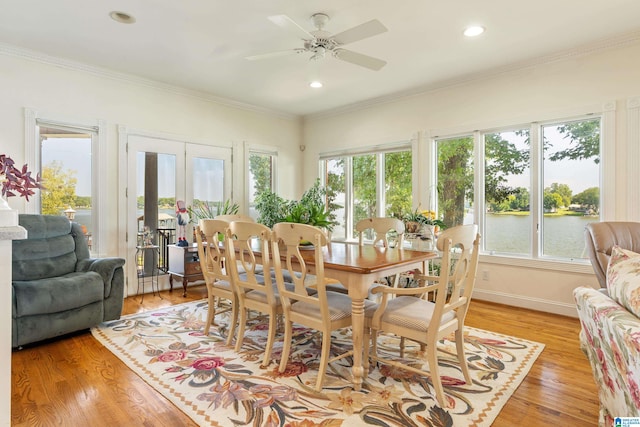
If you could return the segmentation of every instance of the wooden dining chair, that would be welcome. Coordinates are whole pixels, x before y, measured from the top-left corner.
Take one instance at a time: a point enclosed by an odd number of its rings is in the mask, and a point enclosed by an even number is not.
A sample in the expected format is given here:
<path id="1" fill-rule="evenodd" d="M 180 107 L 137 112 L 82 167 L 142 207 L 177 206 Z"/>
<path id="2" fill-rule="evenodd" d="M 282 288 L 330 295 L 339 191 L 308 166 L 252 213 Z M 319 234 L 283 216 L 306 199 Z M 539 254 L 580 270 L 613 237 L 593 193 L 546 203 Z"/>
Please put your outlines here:
<path id="1" fill-rule="evenodd" d="M 358 234 L 358 241 L 360 246 L 364 245 L 366 234 L 372 232 L 371 240 L 373 245 L 381 244 L 385 248 L 390 247 L 390 243 L 387 235 L 391 232 L 397 233 L 397 238 L 395 244 L 397 247 L 402 248 L 404 243 L 405 227 L 403 221 L 397 218 L 389 217 L 372 217 L 360 220 L 355 224 L 355 229 Z M 385 279 L 394 287 L 397 287 L 400 279 L 400 274 L 396 274 Z"/>
<path id="2" fill-rule="evenodd" d="M 277 285 L 281 300 L 285 319 L 285 332 L 283 349 L 279 369 L 281 373 L 285 371 L 291 349 L 293 322 L 322 332 L 322 344 L 318 375 L 315 390 L 321 391 L 325 374 L 329 363 L 348 356 L 353 352 L 348 352 L 329 359 L 331 343 L 331 331 L 351 326 L 351 300 L 347 295 L 326 290 L 323 259 L 323 249 L 327 244 L 327 237 L 321 229 L 310 225 L 294 223 L 276 223 L 273 228 L 273 256 Z M 311 253 L 314 259 L 315 273 L 312 277 L 307 272 L 307 264 L 301 252 Z M 314 249 L 300 249 L 301 241 L 313 242 Z M 287 286 L 284 277 L 284 270 L 289 271 L 293 286 Z M 313 286 L 316 291 L 316 295 L 310 295 L 308 286 Z"/>
<path id="3" fill-rule="evenodd" d="M 202 219 L 196 229 L 196 238 L 201 268 L 207 289 L 208 297 L 208 313 L 204 333 L 208 335 L 216 313 L 217 299 L 227 299 L 230 303 L 231 316 L 227 341 L 227 345 L 231 345 L 237 321 L 237 312 L 238 302 L 232 284 L 232 278 L 225 269 L 224 250 L 224 245 L 226 233 L 229 223 L 225 221 L 213 219 Z M 228 310 L 218 312 L 221 313 Z"/>
<path id="4" fill-rule="evenodd" d="M 271 271 L 271 261 L 272 230 L 265 226 L 254 222 L 234 221 L 229 224 L 227 231 L 227 267 L 232 277 L 232 281 L 238 301 L 239 325 L 235 349 L 237 353 L 241 349 L 245 332 L 248 311 L 253 310 L 267 315 L 269 322 L 268 336 L 262 366 L 265 367 L 269 365 L 278 323 L 278 317 L 283 314 L 282 306 L 276 284 L 272 279 L 270 274 L 263 276 L 262 271 Z M 262 251 L 258 259 L 254 252 L 258 247 Z"/>
<path id="5" fill-rule="evenodd" d="M 437 241 L 437 249 L 442 252 L 440 276 L 419 275 L 415 277 L 421 286 L 414 288 L 402 288 L 376 287 L 373 293 L 382 293 L 382 299 L 377 309 L 365 309 L 365 324 L 370 327 L 365 329 L 365 346 L 370 337 L 371 347 L 370 357 L 385 364 L 411 371 L 423 376 L 430 376 L 432 381 L 438 403 L 443 408 L 445 404 L 443 388 L 439 374 L 437 354 L 437 342 L 455 332 L 456 351 L 465 380 L 469 384 L 472 380 L 469 372 L 464 349 L 464 323 L 474 287 L 479 254 L 480 236 L 477 232 L 477 224 L 452 227 L 442 232 Z M 381 357 L 378 354 L 377 333 L 386 332 L 415 341 L 426 347 L 429 372 L 407 364 Z M 435 301 L 425 300 L 422 296 L 435 291 Z M 369 359 L 365 358 L 364 364 L 366 373 Z M 393 300 L 388 297 L 395 294 Z M 399 356 L 404 357 L 403 350 Z"/>
<path id="6" fill-rule="evenodd" d="M 242 214 L 224 214 L 222 215 L 218 215 L 213 219 L 223 220 L 228 222 L 237 221 L 251 222 L 255 222 L 255 219 L 248 215 Z"/>
<path id="7" fill-rule="evenodd" d="M 355 226 L 355 229 L 358 234 L 359 241 L 359 245 L 362 246 L 367 232 L 372 230 L 372 243 L 374 246 L 379 243 L 381 243 L 383 247 L 389 247 L 390 243 L 388 237 L 389 232 L 394 231 L 397 235 L 396 245 L 401 248 L 404 242 L 405 226 L 401 219 L 390 217 L 373 217 L 363 219 L 357 222 Z"/>

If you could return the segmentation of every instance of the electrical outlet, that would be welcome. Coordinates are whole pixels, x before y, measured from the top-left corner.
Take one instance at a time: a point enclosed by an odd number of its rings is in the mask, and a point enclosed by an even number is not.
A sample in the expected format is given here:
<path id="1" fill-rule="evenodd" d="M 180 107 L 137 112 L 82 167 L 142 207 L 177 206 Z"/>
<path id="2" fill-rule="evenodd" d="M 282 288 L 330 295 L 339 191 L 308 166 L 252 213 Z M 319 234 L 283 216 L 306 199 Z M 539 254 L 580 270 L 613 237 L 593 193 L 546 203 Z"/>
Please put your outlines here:
<path id="1" fill-rule="evenodd" d="M 490 276 L 489 275 L 489 271 L 485 270 L 482 273 L 482 280 L 487 281 L 488 281 Z"/>

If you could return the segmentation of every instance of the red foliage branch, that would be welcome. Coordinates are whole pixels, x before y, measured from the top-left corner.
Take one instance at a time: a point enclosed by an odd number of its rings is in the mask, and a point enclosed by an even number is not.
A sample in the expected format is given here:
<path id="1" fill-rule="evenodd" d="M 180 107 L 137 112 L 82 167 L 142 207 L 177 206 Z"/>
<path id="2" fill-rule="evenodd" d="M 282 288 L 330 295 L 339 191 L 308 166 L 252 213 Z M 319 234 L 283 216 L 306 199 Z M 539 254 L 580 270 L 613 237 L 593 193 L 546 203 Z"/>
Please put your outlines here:
<path id="1" fill-rule="evenodd" d="M 28 170 L 26 163 L 21 169 L 15 168 L 15 162 L 9 157 L 4 154 L 0 154 L 0 179 L 2 182 L 2 197 L 10 197 L 18 195 L 24 197 L 28 201 L 30 196 L 35 194 L 34 189 L 44 189 L 39 174 L 34 178 Z"/>

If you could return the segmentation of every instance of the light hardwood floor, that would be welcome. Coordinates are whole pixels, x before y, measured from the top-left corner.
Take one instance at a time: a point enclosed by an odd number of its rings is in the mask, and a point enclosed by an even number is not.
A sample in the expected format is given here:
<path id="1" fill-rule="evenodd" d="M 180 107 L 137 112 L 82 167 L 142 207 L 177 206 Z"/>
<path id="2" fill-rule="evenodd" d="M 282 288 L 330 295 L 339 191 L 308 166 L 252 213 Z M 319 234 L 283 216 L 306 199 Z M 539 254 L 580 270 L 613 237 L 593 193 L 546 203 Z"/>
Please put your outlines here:
<path id="1" fill-rule="evenodd" d="M 68 337 L 24 348 L 12 353 L 12 426 L 168 426 L 196 426 L 193 422 L 171 403 L 156 392 L 92 337 L 88 331 Z M 467 325 L 544 343 L 546 347 L 523 382 L 502 410 L 493 425 L 498 426 L 597 426 L 598 402 L 597 393 L 588 361 L 579 348 L 578 336 L 580 325 L 577 319 L 474 300 L 471 305 L 467 320 Z M 123 313 L 128 314 L 207 297 L 205 286 L 190 287 L 186 299 L 180 291 L 162 293 L 163 300 L 157 296 L 145 295 L 144 303 L 140 304 L 140 297 L 126 298 Z"/>

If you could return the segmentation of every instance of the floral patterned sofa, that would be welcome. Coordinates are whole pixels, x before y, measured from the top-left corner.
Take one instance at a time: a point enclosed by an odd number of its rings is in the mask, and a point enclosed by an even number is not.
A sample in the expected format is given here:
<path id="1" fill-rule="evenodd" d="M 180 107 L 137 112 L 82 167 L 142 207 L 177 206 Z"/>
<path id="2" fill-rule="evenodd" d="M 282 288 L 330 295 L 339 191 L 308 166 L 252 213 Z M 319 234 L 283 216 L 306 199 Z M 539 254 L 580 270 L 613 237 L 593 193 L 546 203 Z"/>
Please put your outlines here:
<path id="1" fill-rule="evenodd" d="M 612 250 L 606 273 L 607 290 L 603 292 L 592 288 L 580 287 L 573 291 L 582 328 L 580 335 L 581 347 L 589 359 L 599 393 L 600 409 L 599 426 L 613 426 L 615 417 L 640 417 L 640 254 L 614 246 Z"/>

